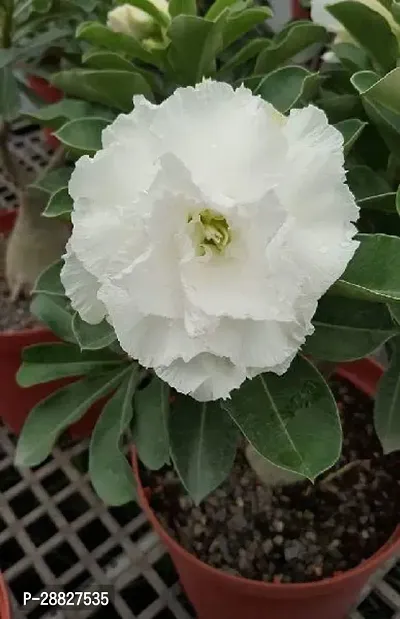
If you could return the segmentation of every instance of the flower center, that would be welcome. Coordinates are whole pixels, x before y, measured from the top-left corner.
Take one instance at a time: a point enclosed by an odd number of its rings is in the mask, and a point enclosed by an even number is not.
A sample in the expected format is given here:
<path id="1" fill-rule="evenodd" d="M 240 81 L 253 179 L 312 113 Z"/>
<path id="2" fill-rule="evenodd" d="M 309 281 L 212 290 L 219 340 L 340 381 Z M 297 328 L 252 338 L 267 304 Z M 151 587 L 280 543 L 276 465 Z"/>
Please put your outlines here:
<path id="1" fill-rule="evenodd" d="M 231 233 L 229 225 L 225 217 L 212 209 L 204 209 L 197 214 L 188 216 L 188 221 L 193 227 L 193 237 L 198 250 L 198 255 L 203 256 L 211 251 L 216 254 L 221 254 L 231 241 Z"/>

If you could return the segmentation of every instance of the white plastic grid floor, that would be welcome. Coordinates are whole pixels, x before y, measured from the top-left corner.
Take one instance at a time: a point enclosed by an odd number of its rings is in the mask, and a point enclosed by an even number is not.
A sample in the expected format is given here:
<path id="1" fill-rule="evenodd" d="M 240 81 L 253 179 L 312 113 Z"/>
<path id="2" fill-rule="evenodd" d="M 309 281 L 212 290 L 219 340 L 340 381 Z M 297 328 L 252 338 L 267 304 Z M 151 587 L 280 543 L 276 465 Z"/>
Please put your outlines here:
<path id="1" fill-rule="evenodd" d="M 107 509 L 97 498 L 90 485 L 86 474 L 87 444 L 67 442 L 54 450 L 53 457 L 35 470 L 17 470 L 13 464 L 15 438 L 0 426 L 0 565 L 9 587 L 15 619 L 76 619 L 77 615 L 83 619 L 190 619 L 194 615 L 179 586 L 175 571 L 169 558 L 138 507 L 133 503 L 123 507 Z M 114 593 L 112 607 L 95 611 L 58 611 L 49 614 L 43 606 L 22 607 L 23 591 L 36 594 L 57 584 L 68 590 L 95 590 L 98 586 L 113 585 Z M 362 596 L 362 604 L 351 614 L 351 619 L 400 619 L 400 567 L 393 561 L 373 577 L 373 581 Z M 37 170 L 46 163 L 49 153 L 38 130 L 27 131 L 21 126 L 13 142 L 13 150 L 25 166 Z M 15 203 L 15 193 L 11 182 L 3 181 L 0 185 L 0 207 L 12 207 Z"/>

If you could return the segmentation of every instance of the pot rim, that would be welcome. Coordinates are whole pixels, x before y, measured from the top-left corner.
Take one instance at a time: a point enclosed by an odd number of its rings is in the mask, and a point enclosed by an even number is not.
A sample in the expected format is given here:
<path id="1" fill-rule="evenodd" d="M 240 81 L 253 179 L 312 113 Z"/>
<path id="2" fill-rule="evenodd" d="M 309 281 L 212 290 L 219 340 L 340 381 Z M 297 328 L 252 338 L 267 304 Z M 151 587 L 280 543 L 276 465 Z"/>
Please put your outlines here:
<path id="1" fill-rule="evenodd" d="M 157 532 L 168 544 L 174 551 L 182 556 L 194 566 L 208 571 L 210 575 L 223 580 L 227 585 L 240 586 L 246 585 L 252 588 L 253 592 L 282 595 L 284 591 L 291 594 L 306 594 L 311 592 L 323 594 L 327 592 L 327 588 L 335 587 L 344 584 L 354 576 L 361 576 L 365 570 L 374 571 L 394 554 L 395 550 L 400 550 L 400 524 L 395 530 L 389 539 L 377 552 L 354 567 L 340 574 L 314 582 L 300 583 L 272 583 L 247 579 L 243 577 L 233 575 L 213 567 L 202 561 L 188 551 L 169 535 L 157 518 L 148 501 L 146 490 L 142 485 L 140 481 L 136 448 L 134 446 L 131 453 L 133 468 L 138 488 L 139 501 L 147 516 Z M 357 388 L 372 396 L 375 391 L 377 381 L 383 372 L 382 366 L 374 360 L 366 358 L 361 360 L 338 365 L 338 374 L 353 382 Z M 357 375 L 363 370 L 367 375 L 366 380 Z"/>

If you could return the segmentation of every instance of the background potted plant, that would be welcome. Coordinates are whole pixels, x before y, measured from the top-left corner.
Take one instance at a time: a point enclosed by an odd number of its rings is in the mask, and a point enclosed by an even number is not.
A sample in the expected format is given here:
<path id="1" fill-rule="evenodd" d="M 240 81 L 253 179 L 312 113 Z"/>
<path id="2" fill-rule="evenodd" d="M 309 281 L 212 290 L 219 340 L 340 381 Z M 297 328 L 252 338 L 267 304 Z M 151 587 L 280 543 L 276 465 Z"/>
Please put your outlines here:
<path id="1" fill-rule="evenodd" d="M 369 575 L 398 548 L 398 447 L 399 323 L 400 279 L 398 131 L 398 42 L 386 20 L 360 3 L 343 1 L 329 9 L 354 37 L 341 64 L 323 66 L 319 73 L 285 63 L 312 44 L 327 41 L 326 29 L 310 22 L 294 22 L 272 38 L 249 43 L 227 60 L 224 51 L 266 12 L 218 1 L 200 18 L 193 4 L 169 3 L 169 17 L 153 6 L 151 13 L 163 32 L 162 44 L 148 47 L 98 23 L 81 24 L 76 35 L 92 44 L 98 68 L 67 70 L 51 79 L 69 97 L 109 107 L 113 117 L 90 115 L 63 118 L 56 136 L 71 149 L 91 156 L 80 159 L 67 187 L 63 185 L 46 209 L 47 215 L 72 213 L 73 231 L 64 261 L 42 277 L 34 302 L 44 307 L 43 317 L 67 342 L 26 348 L 18 377 L 21 386 L 84 375 L 36 405 L 28 417 L 17 446 L 16 461 L 21 466 L 36 466 L 48 456 L 56 439 L 98 399 L 110 395 L 91 435 L 89 467 L 94 488 L 106 502 L 119 505 L 135 497 L 137 484 L 142 505 L 169 548 L 199 617 L 303 617 L 343 619 Z M 133 476 L 123 448 L 133 442 L 146 471 Z M 385 373 L 365 358 L 386 344 L 391 362 Z M 40 112 L 51 116 L 54 106 Z"/>

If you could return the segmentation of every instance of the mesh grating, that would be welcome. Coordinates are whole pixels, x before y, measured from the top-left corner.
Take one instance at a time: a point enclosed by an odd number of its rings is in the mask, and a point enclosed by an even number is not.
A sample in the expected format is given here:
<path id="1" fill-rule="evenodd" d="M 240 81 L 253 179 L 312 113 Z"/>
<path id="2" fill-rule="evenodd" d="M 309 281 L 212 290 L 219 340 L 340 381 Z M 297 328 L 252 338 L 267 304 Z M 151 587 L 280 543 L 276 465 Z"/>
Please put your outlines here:
<path id="1" fill-rule="evenodd" d="M 116 589 L 112 607 L 95 611 L 79 611 L 79 618 L 87 619 L 191 619 L 194 615 L 180 588 L 172 563 L 138 507 L 134 503 L 118 508 L 106 508 L 93 492 L 86 473 L 87 457 L 87 443 L 66 442 L 55 449 L 52 457 L 35 470 L 16 469 L 12 463 L 16 439 L 0 426 L 0 568 L 7 580 L 14 612 L 14 619 L 76 619 L 76 611 L 55 611 L 51 613 L 36 604 L 28 608 L 22 608 L 23 592 L 34 594 L 58 584 L 66 590 L 92 591 L 103 585 L 111 585 Z M 363 594 L 359 608 L 352 613 L 351 619 L 400 619 L 400 568 L 394 560 L 378 573 Z M 39 130 L 21 126 L 16 129 L 12 145 L 13 152 L 28 172 L 36 172 L 47 162 L 49 150 L 44 143 Z M 0 207 L 10 208 L 16 204 L 15 189 L 10 181 L 3 178 L 0 188 Z"/>

